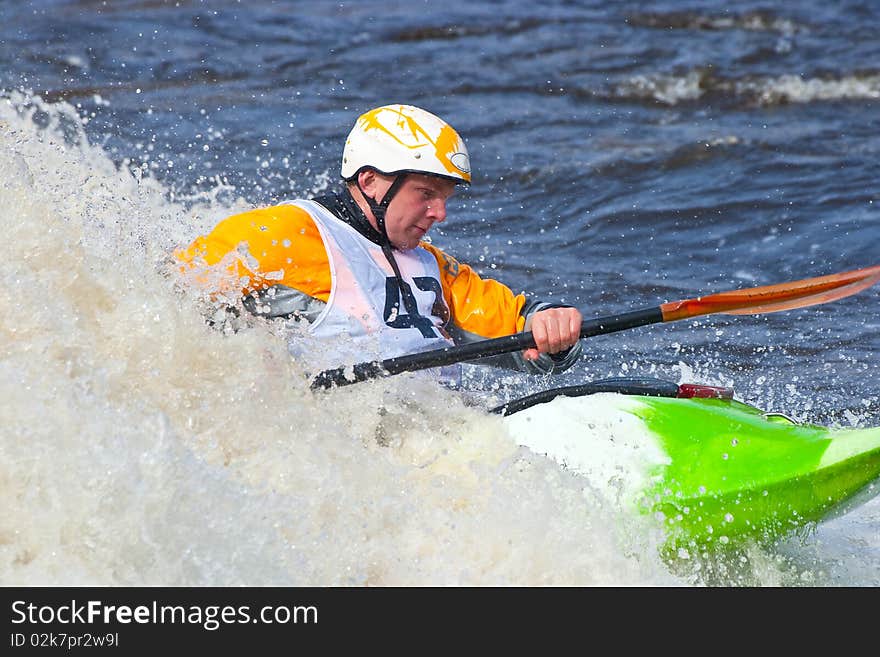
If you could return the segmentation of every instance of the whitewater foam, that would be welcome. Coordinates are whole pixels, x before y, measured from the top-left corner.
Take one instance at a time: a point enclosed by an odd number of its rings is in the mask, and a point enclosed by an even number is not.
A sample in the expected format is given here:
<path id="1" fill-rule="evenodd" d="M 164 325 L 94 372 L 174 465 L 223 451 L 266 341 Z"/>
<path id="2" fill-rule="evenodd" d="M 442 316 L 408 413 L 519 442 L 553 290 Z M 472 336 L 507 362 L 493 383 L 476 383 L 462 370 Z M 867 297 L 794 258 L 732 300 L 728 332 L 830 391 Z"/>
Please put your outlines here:
<path id="1" fill-rule="evenodd" d="M 676 581 L 650 548 L 658 539 L 648 530 L 619 524 L 615 507 L 556 464 L 516 446 L 498 418 L 464 405 L 460 397 L 425 380 L 398 378 L 313 394 L 301 365 L 287 355 L 286 336 L 256 319 L 227 334 L 210 328 L 199 311 L 199 292 L 188 288 L 166 264 L 168 254 L 233 210 L 208 197 L 185 205 L 174 201 L 160 184 L 89 143 L 73 108 L 65 103 L 46 104 L 24 93 L 0 99 L 0 229 L 5 237 L 0 246 L 0 414 L 0 499 L 6 511 L 0 521 L 0 581 L 8 585 L 269 585 L 588 584 L 668 583 Z"/>

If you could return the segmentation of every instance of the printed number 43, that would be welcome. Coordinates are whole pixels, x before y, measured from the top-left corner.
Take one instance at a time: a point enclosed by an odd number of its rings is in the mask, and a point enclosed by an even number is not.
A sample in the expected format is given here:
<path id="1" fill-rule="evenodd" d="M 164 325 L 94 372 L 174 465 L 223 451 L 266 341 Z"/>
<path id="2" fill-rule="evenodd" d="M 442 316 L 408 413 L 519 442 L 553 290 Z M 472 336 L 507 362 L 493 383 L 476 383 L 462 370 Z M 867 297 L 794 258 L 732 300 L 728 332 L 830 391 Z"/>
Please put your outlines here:
<path id="1" fill-rule="evenodd" d="M 434 338 L 440 335 L 431 319 L 418 313 L 418 305 L 409 283 L 389 276 L 386 280 L 386 297 L 384 311 L 384 320 L 387 325 L 393 328 L 417 328 L 425 338 Z M 413 281 L 418 289 L 428 292 L 434 292 L 436 300 L 442 300 L 442 289 L 439 281 L 432 277 L 414 277 Z M 401 296 L 404 307 L 414 312 L 401 313 Z"/>

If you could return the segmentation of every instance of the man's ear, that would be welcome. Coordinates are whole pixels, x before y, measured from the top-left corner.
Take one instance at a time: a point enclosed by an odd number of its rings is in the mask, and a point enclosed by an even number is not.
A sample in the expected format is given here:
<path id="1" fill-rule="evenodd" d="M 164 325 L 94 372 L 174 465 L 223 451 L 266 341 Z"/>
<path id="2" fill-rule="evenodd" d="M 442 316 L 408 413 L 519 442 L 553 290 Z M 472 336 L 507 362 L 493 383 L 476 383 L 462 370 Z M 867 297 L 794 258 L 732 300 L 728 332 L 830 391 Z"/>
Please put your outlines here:
<path id="1" fill-rule="evenodd" d="M 371 197 L 375 199 L 375 185 L 377 177 L 375 171 L 371 169 L 364 169 L 358 173 L 357 179 L 361 190 Z"/>

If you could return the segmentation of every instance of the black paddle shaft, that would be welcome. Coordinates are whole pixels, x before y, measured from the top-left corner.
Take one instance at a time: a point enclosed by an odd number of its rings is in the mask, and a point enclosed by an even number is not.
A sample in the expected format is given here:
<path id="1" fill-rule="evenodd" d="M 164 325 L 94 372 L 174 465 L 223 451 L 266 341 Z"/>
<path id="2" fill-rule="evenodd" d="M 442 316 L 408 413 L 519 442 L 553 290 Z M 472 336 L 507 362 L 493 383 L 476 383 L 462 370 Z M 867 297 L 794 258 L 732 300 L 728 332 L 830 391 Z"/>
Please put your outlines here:
<path id="1" fill-rule="evenodd" d="M 525 332 L 488 340 L 386 359 L 382 361 L 365 362 L 346 368 L 342 367 L 323 371 L 316 375 L 311 384 L 311 389 L 326 389 L 336 386 L 343 386 L 374 378 L 389 376 L 407 371 L 415 371 L 483 358 L 536 347 L 532 332 Z M 612 333 L 664 321 L 660 306 L 584 321 L 581 326 L 580 338 Z"/>

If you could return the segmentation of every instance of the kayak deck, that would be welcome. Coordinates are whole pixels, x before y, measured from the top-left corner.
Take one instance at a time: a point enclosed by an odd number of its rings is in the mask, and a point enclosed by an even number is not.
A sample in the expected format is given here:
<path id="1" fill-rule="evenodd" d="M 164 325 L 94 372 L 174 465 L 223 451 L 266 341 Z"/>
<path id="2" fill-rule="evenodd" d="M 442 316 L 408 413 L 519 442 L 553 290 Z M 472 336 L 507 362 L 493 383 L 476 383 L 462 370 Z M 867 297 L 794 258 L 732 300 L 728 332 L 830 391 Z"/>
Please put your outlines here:
<path id="1" fill-rule="evenodd" d="M 710 548 L 738 542 L 746 538 L 771 542 L 797 529 L 827 519 L 880 493 L 880 429 L 837 429 L 796 423 L 782 416 L 769 416 L 758 409 L 732 399 L 685 399 L 668 396 L 625 395 L 605 392 L 582 397 L 553 397 L 552 391 L 531 402 L 514 404 L 505 422 L 516 442 L 546 455 L 587 477 L 595 487 L 607 486 L 617 472 L 627 479 L 626 503 L 637 512 L 661 518 L 670 547 Z"/>
<path id="2" fill-rule="evenodd" d="M 645 493 L 650 512 L 662 512 L 670 536 L 703 544 L 728 541 L 735 537 L 749 536 L 761 540 L 772 540 L 809 523 L 816 523 L 837 513 L 866 488 L 876 487 L 880 472 L 880 429 L 832 429 L 765 418 L 759 409 L 734 401 L 642 398 L 640 410 L 634 411 L 657 437 L 672 463 L 655 470 L 656 483 Z"/>

